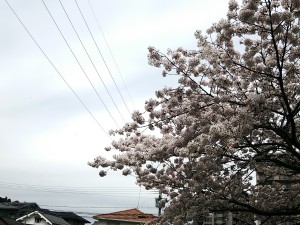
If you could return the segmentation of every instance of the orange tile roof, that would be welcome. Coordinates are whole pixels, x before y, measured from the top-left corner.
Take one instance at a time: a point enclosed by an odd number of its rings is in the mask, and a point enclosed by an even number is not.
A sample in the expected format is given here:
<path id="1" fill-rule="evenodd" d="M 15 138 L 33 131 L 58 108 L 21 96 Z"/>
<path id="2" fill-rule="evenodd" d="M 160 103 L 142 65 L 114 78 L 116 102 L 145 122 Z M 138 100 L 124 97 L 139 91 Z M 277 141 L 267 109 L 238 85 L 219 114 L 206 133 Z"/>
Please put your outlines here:
<path id="1" fill-rule="evenodd" d="M 135 208 L 136 209 L 132 209 L 115 212 L 111 213 L 103 214 L 99 214 L 93 217 L 94 219 L 101 220 L 114 220 L 125 221 L 136 222 L 140 222 L 144 223 L 149 222 L 157 218 L 157 217 L 152 214 L 144 213 L 139 210 Z"/>

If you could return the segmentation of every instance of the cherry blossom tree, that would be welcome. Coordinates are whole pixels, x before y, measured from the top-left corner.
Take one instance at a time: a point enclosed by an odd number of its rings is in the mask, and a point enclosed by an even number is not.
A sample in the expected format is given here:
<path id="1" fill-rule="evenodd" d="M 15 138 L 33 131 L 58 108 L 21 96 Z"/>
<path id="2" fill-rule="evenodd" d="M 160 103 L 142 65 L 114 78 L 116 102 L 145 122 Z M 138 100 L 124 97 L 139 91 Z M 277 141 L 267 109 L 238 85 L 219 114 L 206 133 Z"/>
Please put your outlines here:
<path id="1" fill-rule="evenodd" d="M 100 156 L 88 164 L 94 167 L 101 167 L 100 176 L 105 176 L 109 169 L 120 170 L 126 175 L 133 174 L 136 178 L 137 183 L 149 189 L 158 189 L 169 198 L 164 213 L 159 220 L 160 223 L 169 222 L 177 225 L 192 221 L 197 222 L 201 216 L 211 212 L 229 211 L 255 217 L 262 221 L 273 218 L 277 220 L 300 214 L 300 139 L 300 69 L 299 65 L 300 53 L 300 0 L 245 0 L 239 5 L 236 1 L 230 0 L 227 18 L 213 24 L 204 35 L 199 30 L 195 34 L 199 49 L 191 50 L 180 48 L 163 53 L 153 47 L 149 47 L 149 64 L 156 67 L 161 67 L 163 76 L 178 75 L 178 87 L 169 87 L 156 91 L 156 97 L 145 102 L 145 112 L 135 111 L 132 115 L 132 121 L 119 130 L 113 131 L 112 135 L 122 135 L 105 150 L 118 150 L 112 161 Z M 276 178 L 271 182 L 256 182 L 257 173 L 263 174 L 266 179 L 278 176 L 287 178 L 285 182 Z"/>

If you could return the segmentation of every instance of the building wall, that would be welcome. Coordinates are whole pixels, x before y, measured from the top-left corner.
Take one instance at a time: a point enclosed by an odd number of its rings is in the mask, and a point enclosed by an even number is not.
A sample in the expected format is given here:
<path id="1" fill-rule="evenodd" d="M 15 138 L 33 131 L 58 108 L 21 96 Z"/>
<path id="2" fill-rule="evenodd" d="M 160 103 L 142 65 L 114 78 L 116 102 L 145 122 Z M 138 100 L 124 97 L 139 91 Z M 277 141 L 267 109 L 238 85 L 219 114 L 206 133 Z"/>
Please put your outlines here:
<path id="1" fill-rule="evenodd" d="M 256 181 L 258 185 L 272 185 L 274 181 L 275 182 L 280 183 L 280 184 L 285 186 L 286 190 L 287 190 L 293 186 L 294 185 L 298 185 L 300 182 L 300 178 L 299 174 L 287 176 L 285 175 L 278 175 L 270 176 L 261 171 L 256 173 Z M 290 218 L 286 218 L 286 220 L 282 222 L 276 222 L 276 225 L 296 225 L 300 224 L 300 215 L 295 215 L 297 216 L 291 216 Z M 258 221 L 258 224 L 260 224 L 260 221 Z"/>
<path id="2" fill-rule="evenodd" d="M 206 217 L 205 218 L 203 224 L 204 225 L 250 225 L 250 224 L 241 220 L 243 218 L 238 218 L 237 215 L 236 215 L 231 212 L 226 212 L 224 213 L 210 213 L 210 215 Z"/>
<path id="3" fill-rule="evenodd" d="M 24 224 L 40 225 L 50 225 L 43 219 L 41 219 L 41 221 L 39 223 L 35 222 L 35 217 L 39 217 L 37 215 L 33 215 L 35 216 L 32 216 L 28 218 L 28 217 L 23 219 L 23 220 L 19 222 L 22 222 Z"/>
<path id="4" fill-rule="evenodd" d="M 232 214 L 230 213 L 210 213 L 210 215 L 205 218 L 203 225 L 232 225 Z"/>

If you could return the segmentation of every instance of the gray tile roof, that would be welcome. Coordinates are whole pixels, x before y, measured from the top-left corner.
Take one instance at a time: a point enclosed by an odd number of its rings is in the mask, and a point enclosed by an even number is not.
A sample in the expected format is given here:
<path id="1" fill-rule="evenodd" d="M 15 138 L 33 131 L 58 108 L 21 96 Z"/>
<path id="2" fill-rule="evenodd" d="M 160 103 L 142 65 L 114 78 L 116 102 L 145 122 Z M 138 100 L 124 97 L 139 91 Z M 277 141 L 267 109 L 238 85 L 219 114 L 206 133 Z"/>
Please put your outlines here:
<path id="1" fill-rule="evenodd" d="M 0 209 L 10 209 L 10 210 L 14 209 L 16 210 L 27 209 L 32 210 L 30 209 L 35 209 L 35 210 L 39 208 L 39 207 L 36 203 L 32 202 L 20 202 L 17 201 L 13 202 L 6 202 L 0 203 Z"/>
<path id="2" fill-rule="evenodd" d="M 55 211 L 44 209 L 43 208 L 40 212 L 56 216 L 60 217 L 66 220 L 70 219 L 73 220 L 80 221 L 85 223 L 89 223 L 91 222 L 78 215 L 72 212 L 59 211 Z"/>
<path id="3" fill-rule="evenodd" d="M 11 204 L 4 202 L 6 203 L 0 203 L 0 209 L 13 209 L 17 210 L 19 208 Z"/>
<path id="4" fill-rule="evenodd" d="M 0 217 L 0 220 L 2 220 L 8 225 L 23 225 L 21 223 L 11 218 L 4 217 Z"/>
<path id="5" fill-rule="evenodd" d="M 53 215 L 42 213 L 41 214 L 45 217 L 54 225 L 71 225 L 63 219 L 59 217 Z"/>

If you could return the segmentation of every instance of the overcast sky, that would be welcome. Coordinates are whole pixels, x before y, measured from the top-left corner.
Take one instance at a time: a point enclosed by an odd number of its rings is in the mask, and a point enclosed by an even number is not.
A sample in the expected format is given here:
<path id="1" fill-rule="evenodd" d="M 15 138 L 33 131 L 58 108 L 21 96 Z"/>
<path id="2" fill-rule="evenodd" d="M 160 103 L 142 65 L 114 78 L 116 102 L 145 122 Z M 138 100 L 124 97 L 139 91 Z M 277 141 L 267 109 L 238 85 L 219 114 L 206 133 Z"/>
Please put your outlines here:
<path id="1" fill-rule="evenodd" d="M 128 110 L 143 109 L 144 101 L 154 96 L 154 92 L 162 87 L 175 84 L 174 80 L 161 77 L 161 70 L 148 65 L 147 56 L 147 46 L 154 46 L 164 52 L 169 48 L 174 49 L 180 46 L 191 49 L 197 48 L 194 33 L 197 29 L 205 31 L 211 24 L 225 17 L 228 0 L 114 0 L 110 1 L 96 0 L 77 0 L 78 5 L 72 0 L 56 0 L 44 0 L 47 10 L 42 0 L 7 0 L 24 25 L 46 55 L 45 56 L 15 16 L 5 0 L 0 0 L 0 7 L 0 71 L 0 94 L 1 98 L 0 117 L 0 142 L 1 146 L 0 169 L 0 197 L 9 197 L 13 200 L 35 202 L 46 208 L 79 212 L 101 213 L 137 207 L 145 212 L 158 213 L 154 206 L 154 198 L 158 195 L 151 192 L 139 191 L 133 177 L 124 177 L 114 172 L 110 172 L 108 177 L 100 178 L 97 170 L 88 166 L 87 162 L 92 161 L 95 156 L 108 154 L 102 149 L 110 144 L 110 138 L 105 134 L 111 129 L 115 129 L 131 118 Z M 80 38 L 79 40 L 63 9 L 62 4 Z M 49 11 L 64 36 L 63 38 L 51 17 Z M 82 45 L 81 41 L 87 50 L 89 58 Z M 110 53 L 113 53 L 116 65 Z M 85 22 L 80 13 L 79 8 L 84 17 Z M 73 90 L 80 99 L 74 95 Z"/>

